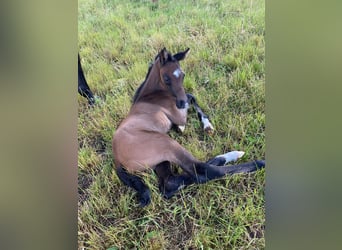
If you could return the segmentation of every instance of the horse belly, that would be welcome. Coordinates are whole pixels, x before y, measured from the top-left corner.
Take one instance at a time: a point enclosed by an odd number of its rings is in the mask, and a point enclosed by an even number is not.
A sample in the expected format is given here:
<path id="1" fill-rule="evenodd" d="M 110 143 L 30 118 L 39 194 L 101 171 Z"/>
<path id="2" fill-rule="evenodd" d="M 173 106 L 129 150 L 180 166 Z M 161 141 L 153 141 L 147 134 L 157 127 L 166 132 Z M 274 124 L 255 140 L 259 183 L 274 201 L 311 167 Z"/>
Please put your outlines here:
<path id="1" fill-rule="evenodd" d="M 113 143 L 113 151 L 114 157 L 116 162 L 118 162 L 126 169 L 130 172 L 141 172 L 154 167 L 165 159 L 168 149 L 161 145 L 161 141 L 157 139 L 159 138 L 153 133 L 150 132 L 146 133 L 135 133 L 131 134 L 119 135 L 114 136 Z"/>

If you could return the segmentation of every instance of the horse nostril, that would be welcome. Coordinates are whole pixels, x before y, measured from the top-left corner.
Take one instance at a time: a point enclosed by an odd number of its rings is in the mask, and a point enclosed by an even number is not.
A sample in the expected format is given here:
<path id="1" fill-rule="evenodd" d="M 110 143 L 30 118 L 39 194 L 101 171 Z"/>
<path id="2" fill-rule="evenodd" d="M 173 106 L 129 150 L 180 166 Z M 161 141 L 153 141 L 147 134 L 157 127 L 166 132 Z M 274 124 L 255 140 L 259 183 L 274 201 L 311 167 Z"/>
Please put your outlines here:
<path id="1" fill-rule="evenodd" d="M 180 109 L 184 109 L 185 107 L 186 102 L 183 100 L 178 101 L 177 99 L 176 104 L 177 108 Z"/>

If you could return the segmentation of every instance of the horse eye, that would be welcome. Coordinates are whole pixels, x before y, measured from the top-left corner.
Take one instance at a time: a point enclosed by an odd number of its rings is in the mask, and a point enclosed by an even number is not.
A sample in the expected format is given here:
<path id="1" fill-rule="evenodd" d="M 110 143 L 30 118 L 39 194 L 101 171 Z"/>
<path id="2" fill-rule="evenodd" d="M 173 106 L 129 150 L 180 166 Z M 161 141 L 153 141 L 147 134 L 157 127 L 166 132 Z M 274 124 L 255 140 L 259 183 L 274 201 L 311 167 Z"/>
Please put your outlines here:
<path id="1" fill-rule="evenodd" d="M 165 84 L 170 85 L 171 83 L 171 78 L 165 74 L 164 76 L 163 74 L 163 79 Z"/>

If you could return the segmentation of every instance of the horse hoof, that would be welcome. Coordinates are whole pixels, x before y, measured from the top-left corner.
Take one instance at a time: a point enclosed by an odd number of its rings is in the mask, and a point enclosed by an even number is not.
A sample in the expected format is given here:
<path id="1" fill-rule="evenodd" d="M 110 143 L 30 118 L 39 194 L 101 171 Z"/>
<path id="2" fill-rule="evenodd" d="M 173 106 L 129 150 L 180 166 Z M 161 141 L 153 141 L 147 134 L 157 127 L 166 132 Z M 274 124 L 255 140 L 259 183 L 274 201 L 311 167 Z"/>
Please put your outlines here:
<path id="1" fill-rule="evenodd" d="M 150 198 L 146 199 L 139 199 L 139 203 L 140 207 L 144 207 L 150 204 L 151 200 Z"/>
<path id="2" fill-rule="evenodd" d="M 167 192 L 163 193 L 163 198 L 167 200 L 171 199 L 174 195 L 176 192 L 177 191 L 173 191 L 171 192 Z"/>
<path id="3" fill-rule="evenodd" d="M 256 160 L 255 162 L 258 168 L 264 168 L 266 164 L 265 161 L 266 160 Z"/>
<path id="4" fill-rule="evenodd" d="M 141 195 L 140 195 L 139 199 L 140 207 L 144 207 L 150 204 L 151 201 L 150 192 L 145 192 Z"/>
<path id="5" fill-rule="evenodd" d="M 214 133 L 214 129 L 212 125 L 210 123 L 210 125 L 204 128 L 205 132 L 210 135 L 212 135 Z"/>

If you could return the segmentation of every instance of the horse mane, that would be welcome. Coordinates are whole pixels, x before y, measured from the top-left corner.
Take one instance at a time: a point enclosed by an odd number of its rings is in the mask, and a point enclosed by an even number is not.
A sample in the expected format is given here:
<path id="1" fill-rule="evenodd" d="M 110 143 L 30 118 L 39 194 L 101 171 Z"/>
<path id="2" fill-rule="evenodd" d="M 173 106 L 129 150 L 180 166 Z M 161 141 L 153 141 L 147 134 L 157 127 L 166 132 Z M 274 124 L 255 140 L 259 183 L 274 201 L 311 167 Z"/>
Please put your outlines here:
<path id="1" fill-rule="evenodd" d="M 136 103 L 138 96 L 139 96 L 141 91 L 143 87 L 146 82 L 147 78 L 148 78 L 154 63 L 154 62 L 151 62 L 149 65 L 147 74 L 146 75 L 145 79 L 138 88 L 135 93 L 133 99 L 133 104 Z M 155 56 L 155 57 L 154 61 L 157 59 L 159 55 Z"/>
<path id="2" fill-rule="evenodd" d="M 146 75 L 145 79 L 138 88 L 135 93 L 133 99 L 133 104 L 136 103 L 137 99 L 140 94 L 143 87 L 146 82 L 147 78 L 148 78 L 152 68 L 153 64 L 154 63 L 150 63 L 147 74 Z"/>

